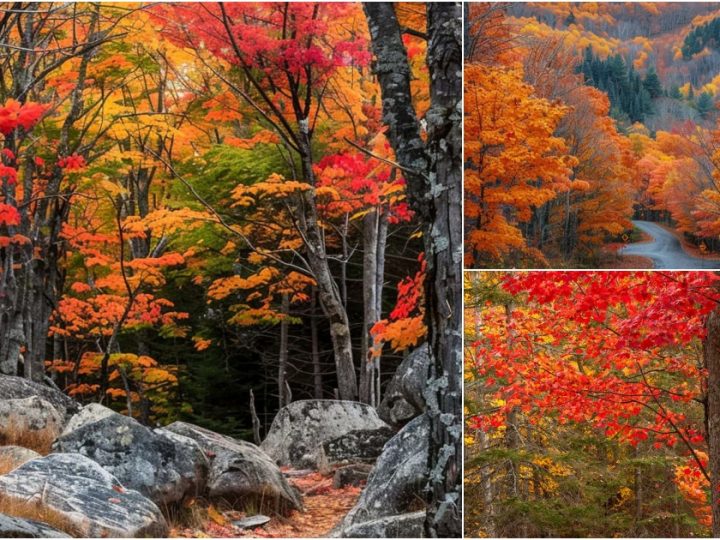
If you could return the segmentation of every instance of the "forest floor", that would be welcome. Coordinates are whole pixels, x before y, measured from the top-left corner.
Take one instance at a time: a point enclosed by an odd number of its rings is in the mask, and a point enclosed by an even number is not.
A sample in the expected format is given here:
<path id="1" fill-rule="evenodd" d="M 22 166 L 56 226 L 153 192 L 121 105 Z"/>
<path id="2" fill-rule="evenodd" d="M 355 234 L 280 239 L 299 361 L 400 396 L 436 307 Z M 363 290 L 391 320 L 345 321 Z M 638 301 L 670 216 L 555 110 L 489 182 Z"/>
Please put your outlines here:
<path id="1" fill-rule="evenodd" d="M 244 512 L 233 510 L 224 511 L 211 506 L 202 510 L 201 524 L 194 527 L 172 527 L 169 537 L 194 538 L 240 538 L 244 537 L 267 538 L 306 538 L 327 536 L 340 522 L 354 505 L 359 497 L 364 486 L 333 488 L 333 474 L 325 475 L 314 471 L 307 474 L 288 477 L 288 481 L 301 492 L 305 512 L 295 511 L 286 517 L 275 516 L 266 525 L 252 529 L 240 529 L 232 523 L 247 516 Z M 288 472 L 292 469 L 283 468 L 283 472 Z"/>

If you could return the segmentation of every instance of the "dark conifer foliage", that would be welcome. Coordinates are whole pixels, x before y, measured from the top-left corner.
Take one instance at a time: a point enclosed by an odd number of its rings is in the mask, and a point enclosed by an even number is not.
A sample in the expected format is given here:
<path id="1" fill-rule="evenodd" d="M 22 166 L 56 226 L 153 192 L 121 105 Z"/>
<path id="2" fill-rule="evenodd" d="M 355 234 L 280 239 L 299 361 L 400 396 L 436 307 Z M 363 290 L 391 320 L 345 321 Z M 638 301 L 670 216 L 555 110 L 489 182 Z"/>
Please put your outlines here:
<path id="1" fill-rule="evenodd" d="M 698 97 L 696 103 L 696 108 L 701 117 L 704 119 L 708 118 L 709 114 L 715 109 L 715 103 L 713 97 L 710 93 L 706 92 L 702 92 Z"/>
<path id="2" fill-rule="evenodd" d="M 602 59 L 595 55 L 590 46 L 585 51 L 582 62 L 577 70 L 584 74 L 586 84 L 591 85 L 607 93 L 611 103 L 613 116 L 619 120 L 628 120 L 632 122 L 643 122 L 647 114 L 652 114 L 652 99 L 661 96 L 663 92 L 657 73 L 651 68 L 644 79 L 632 66 L 628 66 L 621 55 L 617 54 L 606 59 Z"/>
<path id="3" fill-rule="evenodd" d="M 696 27 L 688 33 L 684 40 L 681 50 L 684 58 L 687 60 L 707 47 L 711 49 L 716 49 L 720 48 L 720 18 L 716 18 L 711 21 Z"/>

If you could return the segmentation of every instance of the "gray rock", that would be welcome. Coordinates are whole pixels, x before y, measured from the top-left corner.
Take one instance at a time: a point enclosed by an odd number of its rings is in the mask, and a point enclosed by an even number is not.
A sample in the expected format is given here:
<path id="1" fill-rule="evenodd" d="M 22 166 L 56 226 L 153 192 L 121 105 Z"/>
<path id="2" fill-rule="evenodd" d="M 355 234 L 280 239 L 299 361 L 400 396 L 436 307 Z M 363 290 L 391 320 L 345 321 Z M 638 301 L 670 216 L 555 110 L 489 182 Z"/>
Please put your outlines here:
<path id="1" fill-rule="evenodd" d="M 57 530 L 46 524 L 37 521 L 0 514 L 0 538 L 71 538 L 66 533 Z"/>
<path id="2" fill-rule="evenodd" d="M 261 515 L 255 515 L 253 516 L 247 517 L 240 520 L 232 521 L 233 525 L 241 529 L 247 529 L 259 527 L 264 525 L 270 522 L 271 518 L 267 516 Z"/>
<path id="3" fill-rule="evenodd" d="M 339 529 L 345 530 L 354 525 L 384 517 L 407 513 L 417 509 L 417 504 L 423 500 L 423 492 L 428 480 L 428 460 L 430 429 L 430 421 L 426 415 L 422 415 L 409 423 L 389 441 L 370 475 L 366 486 L 356 504 L 346 516 Z"/>
<path id="4" fill-rule="evenodd" d="M 420 511 L 404 514 L 385 517 L 353 525 L 341 531 L 341 537 L 348 538 L 419 538 L 423 537 L 424 529 L 424 523 L 426 515 L 425 511 Z"/>
<path id="5" fill-rule="evenodd" d="M 363 522 L 356 525 L 352 525 L 340 533 L 342 538 L 422 538 L 424 530 L 425 516 L 425 511 L 423 511 L 384 517 Z"/>
<path id="6" fill-rule="evenodd" d="M 196 496 L 203 492 L 207 475 L 208 463 L 200 447 L 192 440 L 159 429 L 153 430 L 142 425 L 134 419 L 111 411 L 90 410 L 78 413 L 81 417 L 77 423 L 79 427 L 71 431 L 66 430 L 55 443 L 54 449 L 59 452 L 81 454 L 93 460 L 116 477 L 124 486 L 138 491 L 160 505 L 175 503 L 187 498 Z"/>
<path id="7" fill-rule="evenodd" d="M 378 416 L 374 408 L 368 405 L 356 402 L 329 400 L 302 400 L 291 403 L 278 412 L 265 439 L 260 446 L 280 465 L 301 468 L 312 468 L 317 469 L 322 466 L 322 444 L 357 430 L 375 430 L 388 427 Z"/>
<path id="8" fill-rule="evenodd" d="M 63 434 L 69 433 L 84 426 L 98 421 L 118 413 L 111 409 L 97 403 L 91 403 L 84 406 L 73 416 L 70 419 L 64 427 Z"/>
<path id="9" fill-rule="evenodd" d="M 374 462 L 380 455 L 386 442 L 396 433 L 388 427 L 382 427 L 377 429 L 363 430 L 355 430 L 323 443 L 320 462 L 320 468 L 325 471 L 337 464 L 343 463 Z"/>
<path id="10" fill-rule="evenodd" d="M 197 442 L 210 460 L 210 466 L 207 483 L 207 495 L 212 499 L 221 499 L 231 504 L 240 505 L 250 500 L 260 504 L 261 509 L 283 513 L 293 509 L 302 509 L 301 500 L 296 490 L 288 484 L 280 470 L 270 457 L 257 446 L 248 442 L 237 440 L 188 423 L 175 422 L 164 429 L 192 439 Z"/>
<path id="11" fill-rule="evenodd" d="M 369 464 L 352 464 L 337 469 L 334 474 L 333 483 L 333 487 L 337 489 L 347 486 L 358 486 L 366 482 L 373 468 L 373 466 Z"/>
<path id="12" fill-rule="evenodd" d="M 50 403 L 67 419 L 79 410 L 79 404 L 55 388 L 37 383 L 21 377 L 5 375 L 0 375 L 0 400 L 11 399 L 22 399 L 36 396 L 42 398 Z"/>
<path id="13" fill-rule="evenodd" d="M 398 429 L 414 418 L 423 413 L 425 409 L 425 403 L 422 396 L 427 383 L 427 378 L 430 359 L 428 344 L 423 344 L 411 352 L 403 361 L 388 384 L 378 409 L 378 414 L 381 419 Z"/>
<path id="14" fill-rule="evenodd" d="M 23 447 L 15 446 L 0 446 L 0 469 L 8 472 L 33 459 L 42 457 L 40 454 L 34 451 Z"/>
<path id="15" fill-rule="evenodd" d="M 37 396 L 32 396 L 27 398 L 0 400 L 0 444 L 12 444 L 40 449 L 47 451 L 62 429 L 64 422 L 64 417 L 50 402 Z"/>
<path id="16" fill-rule="evenodd" d="M 0 477 L 0 497 L 24 503 L 38 503 L 66 518 L 81 537 L 164 537 L 168 532 L 167 524 L 158 507 L 151 501 L 136 491 L 125 489 L 117 479 L 95 462 L 80 454 L 53 454 L 28 462 L 11 472 Z"/>

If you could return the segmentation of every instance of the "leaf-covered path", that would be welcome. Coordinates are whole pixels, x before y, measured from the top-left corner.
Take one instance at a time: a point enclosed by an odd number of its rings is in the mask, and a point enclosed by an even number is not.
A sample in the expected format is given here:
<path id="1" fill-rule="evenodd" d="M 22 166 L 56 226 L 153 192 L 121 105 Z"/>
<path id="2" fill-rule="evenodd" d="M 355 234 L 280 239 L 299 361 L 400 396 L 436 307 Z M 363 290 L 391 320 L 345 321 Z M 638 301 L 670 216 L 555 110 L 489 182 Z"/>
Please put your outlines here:
<path id="1" fill-rule="evenodd" d="M 317 472 L 298 476 L 292 475 L 288 479 L 303 495 L 304 512 L 294 511 L 287 517 L 274 516 L 267 525 L 253 529 L 240 530 L 232 523 L 247 516 L 243 513 L 236 511 L 220 512 L 211 507 L 206 521 L 200 528 L 179 528 L 171 531 L 170 537 L 199 538 L 239 538 L 243 537 L 280 538 L 302 538 L 325 537 L 335 528 L 354 505 L 359 497 L 363 487 L 353 487 L 333 488 L 333 474 L 327 476 Z"/>

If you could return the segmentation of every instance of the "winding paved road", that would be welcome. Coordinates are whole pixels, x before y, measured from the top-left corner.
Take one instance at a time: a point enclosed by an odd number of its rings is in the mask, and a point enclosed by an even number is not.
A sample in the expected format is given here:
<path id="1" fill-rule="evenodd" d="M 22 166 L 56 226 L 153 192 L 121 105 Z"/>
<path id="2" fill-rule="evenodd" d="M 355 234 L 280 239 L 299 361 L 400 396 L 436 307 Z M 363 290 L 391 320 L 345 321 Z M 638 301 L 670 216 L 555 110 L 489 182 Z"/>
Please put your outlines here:
<path id="1" fill-rule="evenodd" d="M 636 255 L 651 259 L 653 263 L 653 268 L 662 269 L 720 269 L 720 261 L 707 260 L 695 257 L 685 252 L 682 247 L 678 238 L 668 231 L 655 223 L 646 221 L 634 220 L 633 224 L 643 232 L 653 237 L 651 242 L 631 244 L 620 249 L 619 253 L 623 255 Z"/>

